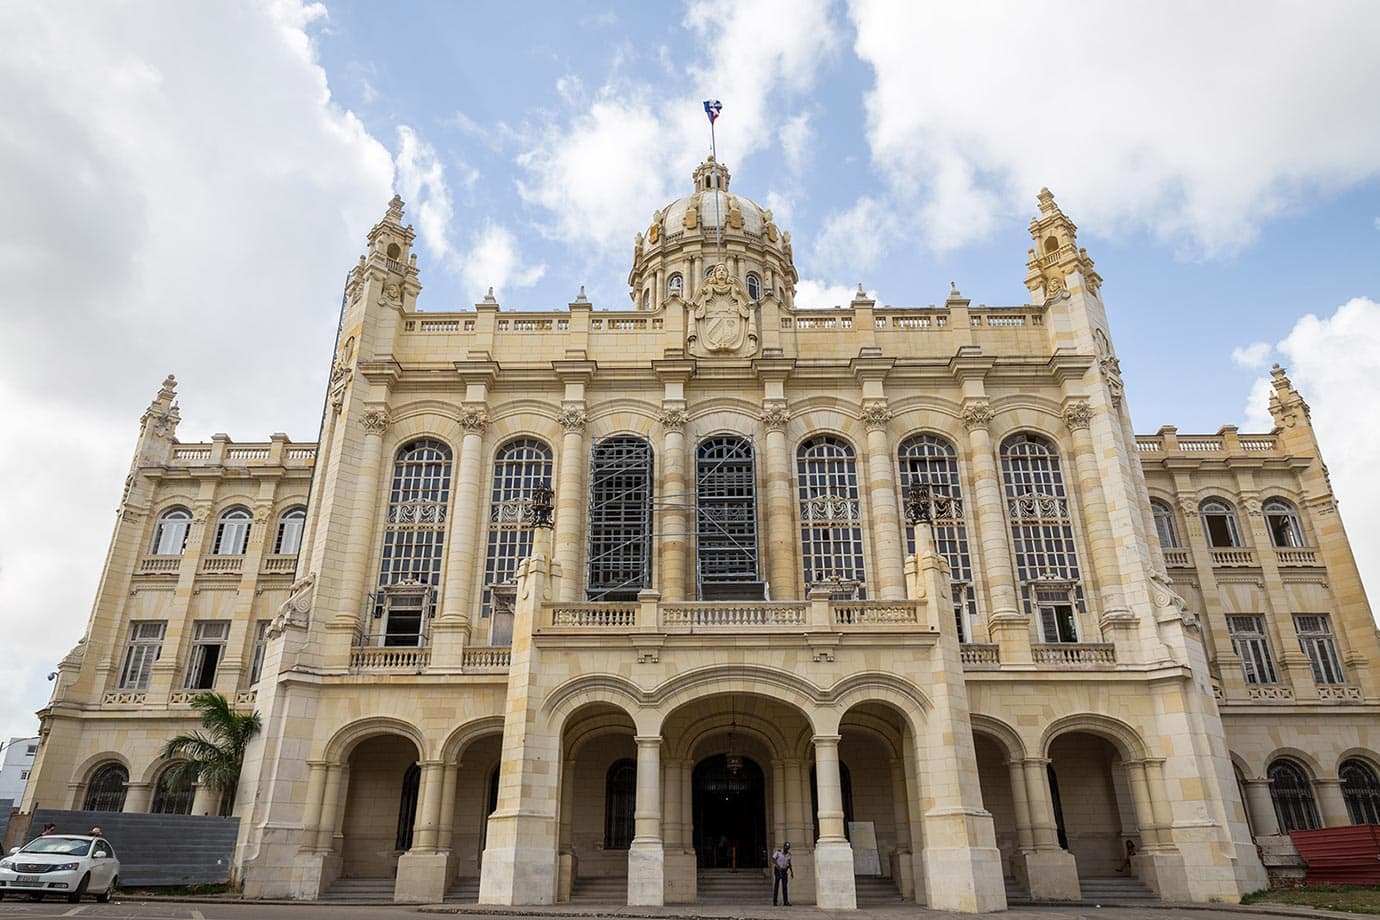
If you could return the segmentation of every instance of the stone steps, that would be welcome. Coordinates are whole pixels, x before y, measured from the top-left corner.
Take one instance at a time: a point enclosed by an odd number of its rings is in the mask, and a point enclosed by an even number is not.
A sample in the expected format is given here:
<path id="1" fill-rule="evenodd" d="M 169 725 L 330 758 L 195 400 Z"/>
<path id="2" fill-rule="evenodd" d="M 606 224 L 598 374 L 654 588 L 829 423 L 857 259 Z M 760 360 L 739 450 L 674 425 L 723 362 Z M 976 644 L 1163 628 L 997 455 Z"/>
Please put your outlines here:
<path id="1" fill-rule="evenodd" d="M 1119 903 L 1128 902 L 1157 902 L 1159 899 L 1151 889 L 1134 876 L 1125 876 L 1079 878 L 1082 900 L 1096 903 L 1109 902 Z"/>
<path id="2" fill-rule="evenodd" d="M 447 891 L 444 898 L 445 902 L 470 903 L 479 903 L 480 880 L 478 876 L 469 878 L 458 878 Z"/>
<path id="3" fill-rule="evenodd" d="M 627 904 L 627 878 L 622 876 L 577 877 L 572 884 L 571 903 Z"/>
<path id="4" fill-rule="evenodd" d="M 336 880 L 319 900 L 326 901 L 373 902 L 393 902 L 396 879 L 390 878 L 342 878 Z"/>
<path id="5" fill-rule="evenodd" d="M 855 877 L 856 895 L 858 906 L 883 906 L 895 903 L 904 903 L 894 879 L 881 877 Z"/>
<path id="6" fill-rule="evenodd" d="M 743 869 L 736 872 L 728 870 L 702 870 L 697 875 L 697 904 L 749 904 L 769 902 L 772 884 L 771 878 L 761 869 Z"/>

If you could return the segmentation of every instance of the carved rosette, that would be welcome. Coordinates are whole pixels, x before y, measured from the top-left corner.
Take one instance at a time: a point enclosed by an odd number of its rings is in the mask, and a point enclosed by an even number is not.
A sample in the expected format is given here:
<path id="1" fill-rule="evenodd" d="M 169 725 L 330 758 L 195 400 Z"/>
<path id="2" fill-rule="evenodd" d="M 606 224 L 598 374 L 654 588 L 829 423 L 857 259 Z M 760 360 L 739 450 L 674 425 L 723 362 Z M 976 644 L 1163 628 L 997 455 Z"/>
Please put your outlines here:
<path id="1" fill-rule="evenodd" d="M 870 432 L 884 430 L 894 417 L 884 401 L 869 401 L 863 405 L 860 417 L 866 430 Z"/>
<path id="2" fill-rule="evenodd" d="M 791 413 L 785 405 L 779 404 L 765 405 L 761 414 L 761 419 L 768 431 L 784 431 L 791 418 Z"/>
<path id="3" fill-rule="evenodd" d="M 961 411 L 960 416 L 967 430 L 986 429 L 988 428 L 994 416 L 990 403 L 984 400 L 968 403 Z"/>
<path id="4" fill-rule="evenodd" d="M 1180 510 L 1184 513 L 1186 517 L 1197 517 L 1199 513 L 1199 507 L 1197 502 L 1191 498 L 1187 497 L 1180 497 L 1179 502 Z"/>
<path id="5" fill-rule="evenodd" d="M 1090 427 L 1092 416 L 1092 409 L 1086 401 L 1078 401 L 1070 404 L 1065 408 L 1064 419 L 1067 426 L 1071 431 L 1085 430 Z"/>
<path id="6" fill-rule="evenodd" d="M 566 407 L 556 415 L 557 421 L 567 433 L 584 433 L 587 423 L 587 413 L 582 409 Z"/>
<path id="7" fill-rule="evenodd" d="M 490 421 L 487 412 L 481 409 L 467 409 L 460 414 L 459 421 L 460 426 L 468 433 L 482 434 L 486 431 Z"/>
<path id="8" fill-rule="evenodd" d="M 1244 498 L 1242 505 L 1248 516 L 1253 517 L 1261 517 L 1263 514 L 1262 504 L 1259 498 L 1254 496 Z"/>
<path id="9" fill-rule="evenodd" d="M 385 409 L 375 408 L 364 411 L 360 417 L 359 422 L 367 433 L 380 436 L 385 433 L 390 422 L 389 415 Z"/>
<path id="10" fill-rule="evenodd" d="M 688 415 L 684 410 L 678 409 L 666 409 L 659 415 L 658 420 L 664 429 L 669 432 L 682 432 L 688 422 Z"/>

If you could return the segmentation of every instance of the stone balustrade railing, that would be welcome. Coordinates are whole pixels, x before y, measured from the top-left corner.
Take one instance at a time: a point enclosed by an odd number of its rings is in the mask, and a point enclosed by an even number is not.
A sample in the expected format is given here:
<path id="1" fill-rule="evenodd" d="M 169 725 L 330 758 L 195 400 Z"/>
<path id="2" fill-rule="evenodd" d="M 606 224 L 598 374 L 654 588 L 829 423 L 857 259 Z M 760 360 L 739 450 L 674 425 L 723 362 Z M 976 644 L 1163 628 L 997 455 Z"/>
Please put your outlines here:
<path id="1" fill-rule="evenodd" d="M 703 602 L 664 605 L 660 608 L 661 624 L 665 628 L 688 627 L 712 627 L 731 628 L 785 626 L 804 626 L 807 621 L 807 604 L 803 602 L 759 603 L 722 603 Z"/>
<path id="2" fill-rule="evenodd" d="M 635 603 L 595 603 L 576 605 L 566 605 L 548 608 L 550 615 L 550 625 L 554 627 L 583 628 L 606 628 L 615 629 L 636 627 L 639 605 Z"/>
<path id="3" fill-rule="evenodd" d="M 980 668 L 986 666 L 998 666 L 1000 662 L 999 646 L 995 644 L 962 644 L 960 648 L 960 660 L 966 668 Z"/>
<path id="4" fill-rule="evenodd" d="M 430 650 L 425 648 L 411 647 L 385 647 L 355 647 L 352 652 L 350 665 L 352 669 L 376 671 L 383 670 L 404 670 L 419 671 L 428 665 L 430 658 Z"/>
<path id="5" fill-rule="evenodd" d="M 1233 548 L 1214 548 L 1210 550 L 1212 561 L 1214 567 L 1248 567 L 1256 565 L 1256 559 L 1254 550 L 1249 548 L 1237 547 Z"/>
<path id="6" fill-rule="evenodd" d="M 270 555 L 263 558 L 262 571 L 269 574 L 291 574 L 295 571 L 297 560 L 297 555 Z"/>
<path id="7" fill-rule="evenodd" d="M 1179 435 L 1169 428 L 1171 435 L 1167 437 L 1162 433 L 1153 435 L 1136 435 L 1135 442 L 1137 451 L 1141 453 L 1196 453 L 1267 452 L 1277 449 L 1277 437 L 1272 434 L 1251 434 L 1235 436 L 1234 441 L 1223 435 Z"/>
<path id="8" fill-rule="evenodd" d="M 1294 693 L 1291 687 L 1279 684 L 1271 685 L 1248 685 L 1246 689 L 1248 699 L 1253 701 L 1272 702 L 1282 701 L 1289 702 L 1294 700 Z"/>
<path id="9" fill-rule="evenodd" d="M 1320 565 L 1316 548 L 1275 548 L 1277 565 L 1290 567 L 1299 566 L 1313 566 Z"/>
<path id="10" fill-rule="evenodd" d="M 1187 568 L 1192 566 L 1191 556 L 1189 550 L 1185 549 L 1164 549 L 1163 553 L 1165 560 L 1167 566 L 1173 568 Z"/>
<path id="11" fill-rule="evenodd" d="M 1319 700 L 1325 702 L 1352 703 L 1363 703 L 1364 699 L 1358 687 L 1346 685 L 1318 685 L 1317 690 Z"/>
<path id="12" fill-rule="evenodd" d="M 275 451 L 276 443 L 234 444 L 218 441 L 213 444 L 198 444 L 176 445 L 172 448 L 171 463 L 176 466 L 201 466 L 214 465 L 231 466 L 264 465 L 278 462 L 291 467 L 310 466 L 316 459 L 316 445 L 284 445 L 280 451 Z"/>
<path id="13" fill-rule="evenodd" d="M 1051 664 L 1063 666 L 1076 665 L 1098 665 L 1115 664 L 1116 660 L 1114 644 L 1108 643 L 1040 643 L 1032 645 L 1032 658 L 1038 664 Z"/>
<path id="14" fill-rule="evenodd" d="M 864 601 L 860 602 L 835 602 L 831 604 L 832 622 L 837 626 L 886 625 L 915 625 L 921 623 L 919 603 L 912 601 Z"/>
<path id="15" fill-rule="evenodd" d="M 140 562 L 139 574 L 177 575 L 179 571 L 182 557 L 177 555 L 165 555 L 163 556 L 151 556 L 143 558 Z"/>
<path id="16" fill-rule="evenodd" d="M 103 694 L 102 701 L 103 705 L 122 706 L 143 706 L 146 702 L 147 696 L 146 691 L 120 690 L 107 691 Z"/>
<path id="17" fill-rule="evenodd" d="M 511 649 L 506 647 L 472 647 L 464 649 L 462 656 L 462 667 L 467 671 L 507 671 L 511 664 Z"/>
<path id="18" fill-rule="evenodd" d="M 243 556 L 217 555 L 212 555 L 201 558 L 201 572 L 205 574 L 225 575 L 230 574 L 239 574 L 243 566 Z"/>

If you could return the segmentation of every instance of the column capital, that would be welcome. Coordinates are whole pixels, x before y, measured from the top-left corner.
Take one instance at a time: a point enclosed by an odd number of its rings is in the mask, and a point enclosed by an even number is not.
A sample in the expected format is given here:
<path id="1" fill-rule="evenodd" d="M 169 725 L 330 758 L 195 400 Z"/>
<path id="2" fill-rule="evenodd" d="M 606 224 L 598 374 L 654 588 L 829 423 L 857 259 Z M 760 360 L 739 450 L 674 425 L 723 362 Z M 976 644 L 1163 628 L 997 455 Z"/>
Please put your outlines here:
<path id="1" fill-rule="evenodd" d="M 971 432 L 979 429 L 987 430 L 995 415 L 989 401 L 985 399 L 973 399 L 965 402 L 961 411 L 960 416 L 967 430 Z"/>
<path id="2" fill-rule="evenodd" d="M 562 408 L 555 418 L 567 434 L 582 433 L 586 430 L 587 414 L 582 405 L 569 404 Z"/>
<path id="3" fill-rule="evenodd" d="M 893 416 L 885 400 L 879 399 L 873 399 L 864 401 L 861 411 L 860 418 L 867 432 L 885 431 Z"/>
<path id="4" fill-rule="evenodd" d="M 490 422 L 489 416 L 483 407 L 468 407 L 461 412 L 458 421 L 467 434 L 484 434 Z"/>
<path id="5" fill-rule="evenodd" d="M 633 737 L 635 742 L 639 747 L 646 747 L 659 746 L 663 743 L 663 739 L 661 735 L 638 735 Z"/>
<path id="6" fill-rule="evenodd" d="M 658 415 L 658 421 L 666 432 L 683 432 L 684 428 L 688 422 L 688 414 L 681 408 L 666 408 Z"/>
<path id="7" fill-rule="evenodd" d="M 837 747 L 841 739 L 841 735 L 836 734 L 828 735 L 821 734 L 812 736 L 812 741 L 816 746 Z"/>
<path id="8" fill-rule="evenodd" d="M 1087 400 L 1077 400 L 1069 403 L 1065 406 L 1063 415 L 1066 425 L 1070 431 L 1088 430 L 1091 423 L 1093 412 Z"/>
<path id="9" fill-rule="evenodd" d="M 385 407 L 368 407 L 359 417 L 359 423 L 368 435 L 381 437 L 386 431 L 391 420 Z"/>
<path id="10" fill-rule="evenodd" d="M 771 402 L 764 405 L 760 417 L 768 431 L 783 431 L 791 419 L 791 413 L 784 403 Z"/>

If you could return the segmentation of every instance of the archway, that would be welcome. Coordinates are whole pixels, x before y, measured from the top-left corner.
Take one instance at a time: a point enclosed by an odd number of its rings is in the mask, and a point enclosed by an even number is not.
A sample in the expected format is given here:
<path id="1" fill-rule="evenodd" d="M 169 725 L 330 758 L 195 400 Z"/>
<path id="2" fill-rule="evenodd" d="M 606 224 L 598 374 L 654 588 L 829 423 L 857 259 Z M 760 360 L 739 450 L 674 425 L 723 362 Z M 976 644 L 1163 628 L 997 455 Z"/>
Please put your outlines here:
<path id="1" fill-rule="evenodd" d="M 762 768 L 755 760 L 734 753 L 713 755 L 696 763 L 692 781 L 693 845 L 699 868 L 761 868 L 766 866 L 768 847 L 766 828 L 766 783 Z"/>
<path id="2" fill-rule="evenodd" d="M 398 858 L 408 847 L 416 816 L 418 751 L 411 739 L 395 734 L 384 734 L 367 738 L 356 745 L 348 757 L 349 780 L 341 828 L 343 833 L 341 875 L 345 878 L 391 878 L 396 875 Z"/>
<path id="3" fill-rule="evenodd" d="M 1087 732 L 1076 731 L 1058 736 L 1049 746 L 1049 772 L 1050 790 L 1060 845 L 1076 857 L 1079 878 L 1115 877 L 1126 859 L 1125 841 L 1133 840 L 1140 846 L 1134 803 L 1118 749 L 1108 739 Z"/>

